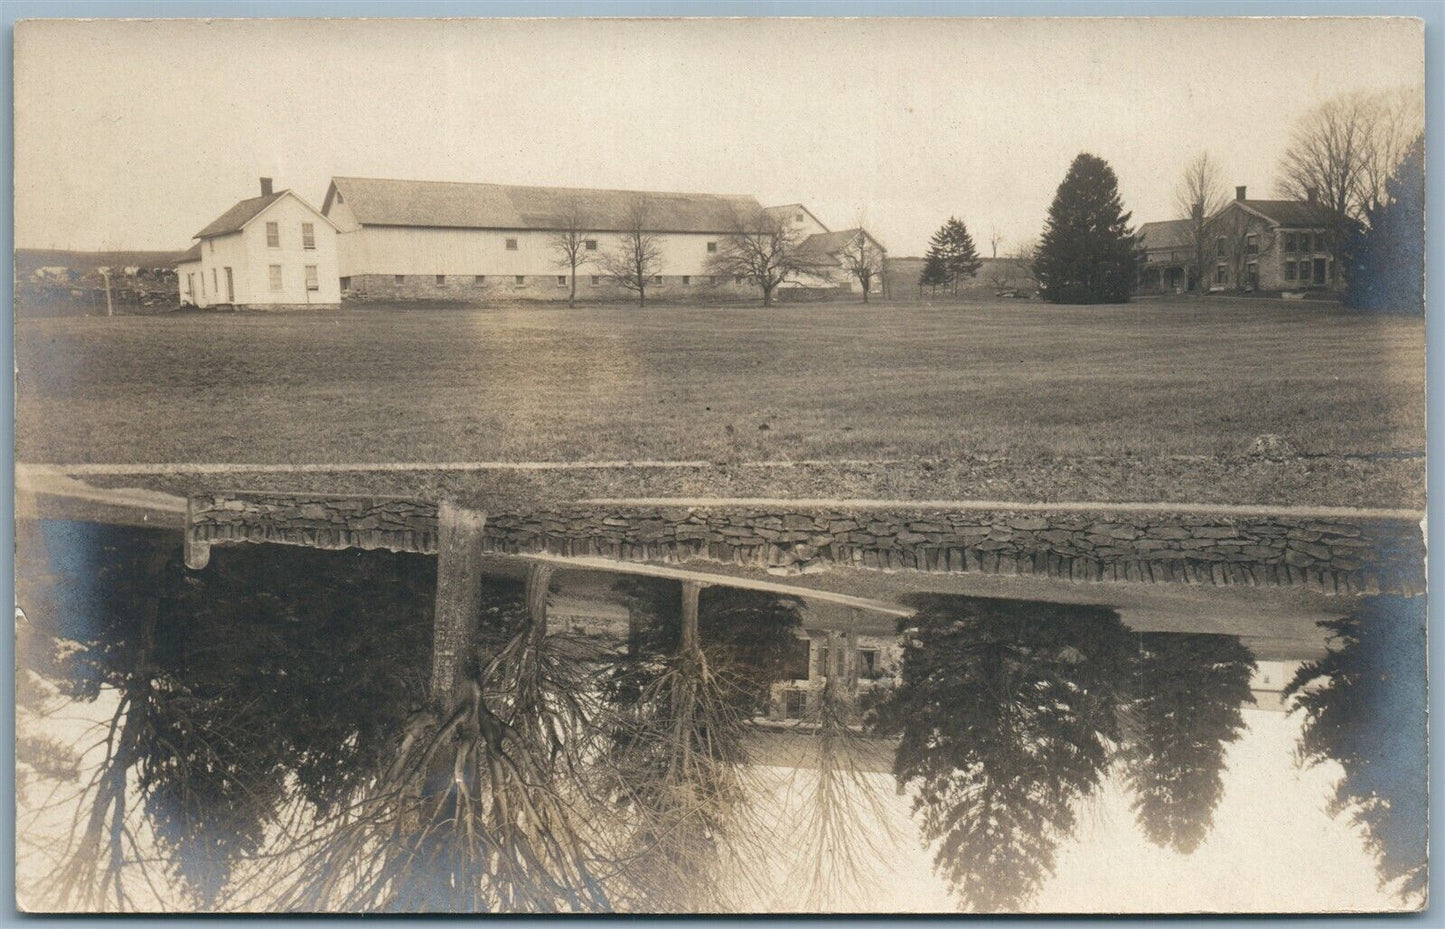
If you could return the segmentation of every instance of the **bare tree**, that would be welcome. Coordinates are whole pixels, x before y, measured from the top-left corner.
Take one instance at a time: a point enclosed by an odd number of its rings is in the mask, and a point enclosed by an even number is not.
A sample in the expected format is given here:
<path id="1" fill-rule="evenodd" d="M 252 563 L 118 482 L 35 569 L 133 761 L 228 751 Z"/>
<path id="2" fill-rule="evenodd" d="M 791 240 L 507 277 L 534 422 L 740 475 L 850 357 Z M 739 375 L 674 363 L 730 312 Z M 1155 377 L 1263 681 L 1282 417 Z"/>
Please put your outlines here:
<path id="1" fill-rule="evenodd" d="M 997 260 L 999 246 L 1004 240 L 1003 236 L 996 226 L 992 226 L 989 239 L 991 250 L 991 257 Z"/>
<path id="2" fill-rule="evenodd" d="M 1332 220 L 1336 251 L 1354 223 L 1365 221 L 1367 209 L 1382 197 L 1384 182 L 1405 148 L 1423 126 L 1423 96 L 1416 91 L 1400 90 L 1377 93 L 1356 92 L 1336 97 L 1313 108 L 1296 123 L 1280 168 L 1279 193 L 1290 198 L 1318 202 Z"/>
<path id="3" fill-rule="evenodd" d="M 630 201 L 624 216 L 624 224 L 618 246 L 601 257 L 600 264 L 605 273 L 618 285 L 637 294 L 639 307 L 645 306 L 646 290 L 649 283 L 662 267 L 661 236 L 652 230 L 652 205 L 646 197 L 639 196 Z"/>
<path id="4" fill-rule="evenodd" d="M 1219 164 L 1211 159 L 1207 151 L 1202 151 L 1187 164 L 1175 191 L 1175 204 L 1178 217 L 1188 221 L 1193 265 L 1190 271 L 1192 286 L 1202 289 L 1206 286 L 1204 271 L 1215 217 L 1228 203 L 1226 189 Z"/>
<path id="5" fill-rule="evenodd" d="M 747 211 L 735 207 L 733 211 L 732 230 L 720 244 L 718 252 L 709 258 L 708 268 L 711 273 L 743 278 L 760 287 L 763 307 L 771 306 L 774 292 L 779 285 L 805 274 L 819 271 L 822 267 L 816 257 L 803 254 L 799 250 L 803 237 L 800 229 L 765 211 Z"/>
<path id="6" fill-rule="evenodd" d="M 884 252 L 864 229 L 860 227 L 854 231 L 840 254 L 841 263 L 848 274 L 859 282 L 862 290 L 864 303 L 868 303 L 874 281 L 881 277 L 883 268 Z"/>
<path id="7" fill-rule="evenodd" d="M 589 234 L 586 223 L 587 217 L 578 200 L 574 198 L 567 202 L 560 217 L 559 227 L 550 235 L 549 246 L 556 257 L 558 266 L 568 268 L 570 284 L 568 303 L 569 308 L 575 307 L 578 268 L 589 263 L 591 259 L 587 249 Z"/>

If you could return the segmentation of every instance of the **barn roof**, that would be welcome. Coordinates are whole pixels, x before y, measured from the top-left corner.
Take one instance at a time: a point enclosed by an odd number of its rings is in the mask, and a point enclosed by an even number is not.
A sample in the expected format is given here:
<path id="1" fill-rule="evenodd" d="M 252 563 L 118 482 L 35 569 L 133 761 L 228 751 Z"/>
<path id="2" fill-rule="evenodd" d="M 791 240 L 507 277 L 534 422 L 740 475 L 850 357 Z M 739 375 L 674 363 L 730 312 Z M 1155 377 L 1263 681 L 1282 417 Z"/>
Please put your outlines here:
<path id="1" fill-rule="evenodd" d="M 1321 204 L 1297 200 L 1258 200 L 1250 199 L 1231 201 L 1281 226 L 1288 227 L 1325 227 L 1333 225 L 1328 210 Z"/>
<path id="2" fill-rule="evenodd" d="M 1147 249 L 1171 249 L 1192 248 L 1194 244 L 1191 220 L 1182 219 L 1144 223 L 1140 226 L 1138 234 L 1142 239 L 1142 245 Z"/>
<path id="3" fill-rule="evenodd" d="M 282 190 L 270 194 L 247 199 L 237 203 L 195 235 L 197 239 L 223 235 L 240 230 L 266 208 L 290 191 Z"/>
<path id="4" fill-rule="evenodd" d="M 648 225 L 658 232 L 728 232 L 735 227 L 739 210 L 745 217 L 763 209 L 753 196 L 574 188 L 531 187 L 482 183 L 419 181 L 347 177 L 335 177 L 331 182 L 359 224 L 368 225 L 539 230 L 566 228 L 568 213 L 575 203 L 590 231 L 617 231 L 626 229 L 628 212 L 639 197 L 646 199 L 653 217 Z M 326 203 L 333 201 L 329 190 Z"/>
<path id="5" fill-rule="evenodd" d="M 799 253 L 806 255 L 833 255 L 841 252 L 861 231 L 878 249 L 883 248 L 872 235 L 859 228 L 813 234 L 802 241 L 798 247 Z"/>

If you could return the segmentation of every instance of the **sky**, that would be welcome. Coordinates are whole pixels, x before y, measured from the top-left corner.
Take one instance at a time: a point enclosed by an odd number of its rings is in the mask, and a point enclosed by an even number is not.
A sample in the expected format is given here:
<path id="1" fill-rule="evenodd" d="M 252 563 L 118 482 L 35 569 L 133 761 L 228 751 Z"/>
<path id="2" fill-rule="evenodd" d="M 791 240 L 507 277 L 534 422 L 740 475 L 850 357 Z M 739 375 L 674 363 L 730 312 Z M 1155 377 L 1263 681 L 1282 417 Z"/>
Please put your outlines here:
<path id="1" fill-rule="evenodd" d="M 1074 156 L 1086 150 L 1110 161 L 1135 222 L 1174 218 L 1173 191 L 1187 161 L 1203 149 L 1223 166 L 1227 186 L 1247 185 L 1252 197 L 1271 196 L 1292 123 L 1312 106 L 1344 91 L 1424 85 L 1422 27 L 1411 19 L 1172 19 L 1068 20 L 310 20 L 26 21 L 15 27 L 15 242 L 19 248 L 182 249 L 196 232 L 269 176 L 319 207 L 331 175 L 752 194 L 766 204 L 803 202 L 832 229 L 864 223 L 895 256 L 922 254 L 931 233 L 952 214 L 964 219 L 985 256 L 993 232 L 1003 237 L 1000 253 L 1040 232 L 1053 194 Z"/>

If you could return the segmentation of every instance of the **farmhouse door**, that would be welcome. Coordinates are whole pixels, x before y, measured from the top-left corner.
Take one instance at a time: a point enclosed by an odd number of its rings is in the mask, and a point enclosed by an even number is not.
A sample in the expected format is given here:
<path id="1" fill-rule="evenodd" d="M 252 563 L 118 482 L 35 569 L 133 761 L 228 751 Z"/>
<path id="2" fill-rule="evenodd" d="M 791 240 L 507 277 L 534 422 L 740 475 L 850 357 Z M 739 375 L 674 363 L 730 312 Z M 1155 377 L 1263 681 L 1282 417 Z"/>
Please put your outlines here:
<path id="1" fill-rule="evenodd" d="M 227 303 L 232 304 L 235 302 L 233 271 L 231 267 L 225 267 L 227 286 Z"/>
<path id="2" fill-rule="evenodd" d="M 1322 286 L 1326 284 L 1326 260 L 1322 258 L 1317 258 L 1313 260 L 1313 270 L 1314 284 L 1318 286 Z"/>

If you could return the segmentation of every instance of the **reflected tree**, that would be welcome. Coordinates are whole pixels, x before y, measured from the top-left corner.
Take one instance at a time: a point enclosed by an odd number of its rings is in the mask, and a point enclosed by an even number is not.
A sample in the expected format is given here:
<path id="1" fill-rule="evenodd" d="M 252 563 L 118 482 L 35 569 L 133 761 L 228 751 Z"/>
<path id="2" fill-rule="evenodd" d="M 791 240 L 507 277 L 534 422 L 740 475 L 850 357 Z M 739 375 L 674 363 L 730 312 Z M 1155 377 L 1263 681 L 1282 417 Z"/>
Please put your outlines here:
<path id="1" fill-rule="evenodd" d="M 1124 735 L 1120 753 L 1125 782 L 1133 796 L 1132 807 L 1139 825 L 1151 843 L 1187 854 L 1198 848 L 1212 828 L 1214 811 L 1224 795 L 1222 774 L 1226 749 L 1245 729 L 1242 706 L 1253 701 L 1249 684 L 1255 665 L 1253 655 L 1236 636 L 1170 633 L 1142 633 L 1137 636 L 1138 646 L 1123 723 Z"/>
<path id="2" fill-rule="evenodd" d="M 893 767 L 900 791 L 910 791 L 925 840 L 935 844 L 935 866 L 965 908 L 977 911 L 1014 910 L 1029 903 L 1053 869 L 1058 842 L 1075 829 L 1075 805 L 1097 788 L 1118 732 L 1118 711 L 1128 680 L 1131 639 L 1115 611 L 1106 608 L 1011 600 L 928 595 L 917 597 L 918 614 L 904 622 L 905 645 L 901 685 L 874 717 L 878 730 L 902 734 Z"/>
<path id="3" fill-rule="evenodd" d="M 1375 859 L 1381 887 L 1391 887 L 1405 902 L 1423 902 L 1427 888 L 1427 828 L 1428 816 L 1426 695 L 1426 598 L 1370 597 L 1348 617 L 1320 623 L 1330 636 L 1326 657 L 1302 666 L 1285 690 L 1292 702 L 1291 711 L 1304 714 L 1297 758 L 1306 767 L 1333 760 L 1343 768 L 1328 809 L 1332 816 L 1345 816 L 1361 830 Z"/>

